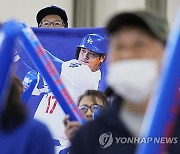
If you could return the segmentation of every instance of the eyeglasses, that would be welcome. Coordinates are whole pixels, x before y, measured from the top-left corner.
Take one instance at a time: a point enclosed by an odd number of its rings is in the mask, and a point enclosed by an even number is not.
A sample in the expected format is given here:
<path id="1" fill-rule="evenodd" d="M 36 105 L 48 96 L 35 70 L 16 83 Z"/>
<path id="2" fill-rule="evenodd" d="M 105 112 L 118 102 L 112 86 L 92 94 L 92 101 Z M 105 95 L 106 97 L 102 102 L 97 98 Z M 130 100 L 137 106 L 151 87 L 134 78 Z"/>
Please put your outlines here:
<path id="1" fill-rule="evenodd" d="M 103 107 L 103 106 L 95 104 L 94 104 L 90 106 L 84 105 L 77 107 L 84 113 L 86 113 L 88 110 L 89 109 L 94 113 L 95 112 L 99 109 Z"/>
<path id="2" fill-rule="evenodd" d="M 53 26 L 54 27 L 64 27 L 64 22 L 62 21 L 48 22 L 50 21 L 44 21 L 40 23 L 40 27 L 50 27 L 51 23 Z"/>

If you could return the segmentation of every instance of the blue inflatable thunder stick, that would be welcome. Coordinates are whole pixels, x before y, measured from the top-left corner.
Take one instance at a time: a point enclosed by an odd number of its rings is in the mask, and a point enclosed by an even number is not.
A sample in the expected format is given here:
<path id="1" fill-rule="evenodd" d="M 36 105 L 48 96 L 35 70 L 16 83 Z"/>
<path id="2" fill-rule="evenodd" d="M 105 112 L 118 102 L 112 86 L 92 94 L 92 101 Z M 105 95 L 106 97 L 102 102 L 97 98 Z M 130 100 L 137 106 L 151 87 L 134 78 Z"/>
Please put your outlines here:
<path id="1" fill-rule="evenodd" d="M 10 21 L 10 22 L 3 24 L 1 29 L 0 32 L 0 119 L 5 105 L 5 104 L 7 97 L 9 89 L 10 83 L 11 68 L 13 56 L 13 50 L 15 45 L 15 41 L 18 33 L 19 31 L 17 27 L 16 26 L 15 27 L 16 23 L 15 21 Z"/>
<path id="2" fill-rule="evenodd" d="M 1 46 L 0 51 L 0 65 L 2 69 L 1 69 L 0 73 L 1 77 L 0 84 L 0 100 L 1 98 L 0 106 L 0 110 L 4 109 L 2 105 L 4 101 L 2 101 L 5 97 L 4 95 L 8 86 L 7 86 L 6 82 L 9 76 L 9 72 L 11 65 L 12 61 L 13 49 L 15 44 L 16 38 L 20 41 L 27 51 L 27 52 L 35 64 L 39 69 L 55 96 L 57 100 L 60 104 L 65 113 L 70 115 L 70 119 L 73 120 L 78 120 L 82 124 L 86 122 L 86 121 L 82 114 L 72 100 L 59 77 L 59 75 L 53 64 L 44 50 L 42 46 L 35 35 L 30 28 L 23 24 L 18 23 L 14 21 L 9 21 L 4 25 L 0 34 L 0 38 L 1 38 L 0 42 Z"/>
<path id="3" fill-rule="evenodd" d="M 180 90 L 179 92 L 180 84 L 180 10 L 175 23 L 170 34 L 165 51 L 165 55 L 163 61 L 163 67 L 161 76 L 156 89 L 152 98 L 149 104 L 148 109 L 146 113 L 141 132 L 141 137 L 151 138 L 152 140 L 147 143 L 142 143 L 138 145 L 137 154 L 160 154 L 165 152 L 168 144 L 164 144 L 168 142 L 167 138 L 172 136 L 176 120 L 177 115 L 180 107 Z M 154 138 L 159 138 L 164 141 L 160 142 L 155 142 Z"/>
<path id="4" fill-rule="evenodd" d="M 65 113 L 70 115 L 70 119 L 76 121 L 78 120 L 82 124 L 86 122 L 86 120 L 83 116 L 82 114 L 77 107 L 68 93 L 61 80 L 58 72 L 53 64 L 42 46 L 35 35 L 31 29 L 24 24 L 20 24 L 21 33 L 19 38 L 22 44 L 26 50 L 28 54 L 43 76 L 57 100 L 61 106 Z"/>

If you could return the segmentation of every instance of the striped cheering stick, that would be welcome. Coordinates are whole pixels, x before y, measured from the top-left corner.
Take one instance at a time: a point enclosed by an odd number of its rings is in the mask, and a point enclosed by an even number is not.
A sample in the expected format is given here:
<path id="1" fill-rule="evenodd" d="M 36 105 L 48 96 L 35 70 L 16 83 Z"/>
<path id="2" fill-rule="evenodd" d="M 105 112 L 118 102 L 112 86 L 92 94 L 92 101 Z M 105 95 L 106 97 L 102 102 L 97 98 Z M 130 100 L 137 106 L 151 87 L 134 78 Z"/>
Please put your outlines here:
<path id="1" fill-rule="evenodd" d="M 20 27 L 21 33 L 18 37 L 21 43 L 24 47 L 34 63 L 42 74 L 47 83 L 51 89 L 57 100 L 64 111 L 65 113 L 70 115 L 70 120 L 77 121 L 78 121 L 83 124 L 87 121 L 86 120 L 75 104 L 70 96 L 67 91 L 63 84 L 55 67 L 51 61 L 47 54 L 35 35 L 31 29 L 24 24 L 19 24 L 18 26 Z"/>
<path id="2" fill-rule="evenodd" d="M 147 110 L 142 128 L 141 135 L 143 137 L 152 137 L 150 138 L 159 137 L 171 137 L 173 133 L 177 115 L 180 107 L 180 90 L 179 92 L 180 84 L 180 10 L 179 13 L 176 19 L 176 22 L 170 34 L 165 51 L 165 55 L 163 63 L 163 70 L 161 78 L 159 81 L 158 86 L 149 104 L 148 110 Z M 165 152 L 167 148 L 167 144 L 162 144 L 150 142 L 151 143 L 144 143 L 139 144 L 136 154 L 160 154 Z"/>

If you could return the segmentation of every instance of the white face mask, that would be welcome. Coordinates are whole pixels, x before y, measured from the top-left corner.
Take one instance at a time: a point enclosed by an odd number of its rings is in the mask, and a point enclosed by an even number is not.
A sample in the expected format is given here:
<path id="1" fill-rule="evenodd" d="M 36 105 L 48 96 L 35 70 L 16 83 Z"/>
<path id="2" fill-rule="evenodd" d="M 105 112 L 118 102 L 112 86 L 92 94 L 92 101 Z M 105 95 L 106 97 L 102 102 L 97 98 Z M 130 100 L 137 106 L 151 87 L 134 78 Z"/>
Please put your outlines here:
<path id="1" fill-rule="evenodd" d="M 138 104 L 142 103 L 147 99 L 150 94 L 153 87 L 154 87 L 157 80 L 158 74 L 158 62 L 155 60 L 151 59 L 147 59 L 145 60 L 124 60 L 109 64 L 108 69 L 107 81 L 110 87 L 119 95 L 125 100 L 130 102 L 131 103 Z"/>

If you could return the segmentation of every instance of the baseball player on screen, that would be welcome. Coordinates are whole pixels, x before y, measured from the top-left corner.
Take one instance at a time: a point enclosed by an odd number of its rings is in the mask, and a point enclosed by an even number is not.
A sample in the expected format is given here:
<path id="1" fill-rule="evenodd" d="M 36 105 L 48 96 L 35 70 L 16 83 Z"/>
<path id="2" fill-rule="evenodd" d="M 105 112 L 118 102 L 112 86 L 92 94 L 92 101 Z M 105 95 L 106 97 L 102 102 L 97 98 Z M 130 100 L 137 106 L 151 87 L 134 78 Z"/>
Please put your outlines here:
<path id="1" fill-rule="evenodd" d="M 68 91 L 76 103 L 77 101 L 79 96 L 83 94 L 86 90 L 91 89 L 97 90 L 98 88 L 101 77 L 100 65 L 105 61 L 106 57 L 106 53 L 107 47 L 106 48 L 107 40 L 107 39 L 99 35 L 95 34 L 89 34 L 82 39 L 81 43 L 77 46 L 76 53 L 76 59 L 74 59 L 67 61 L 62 64 L 60 77 Z"/>
<path id="2" fill-rule="evenodd" d="M 101 73 L 100 68 L 101 64 L 105 61 L 106 57 L 107 47 L 107 38 L 96 34 L 89 34 L 82 39 L 80 44 L 77 46 L 76 53 L 76 58 L 62 63 L 60 71 L 60 77 L 62 81 L 75 103 L 77 102 L 79 96 L 83 94 L 86 90 L 91 89 L 97 90 L 99 85 L 99 81 L 101 80 Z M 64 129 L 63 120 L 65 115 L 62 109 L 56 100 L 52 92 L 48 88 L 43 97 L 37 109 L 34 117 L 39 120 L 45 123 L 51 131 L 54 138 L 59 141 L 59 145 L 61 149 L 66 147 L 68 142 L 64 134 Z M 44 79 L 44 87 L 48 87 Z M 36 86 L 33 93 L 38 91 Z"/>

